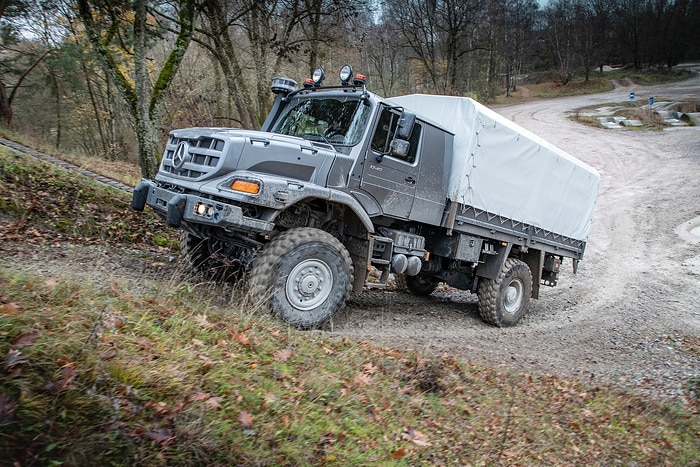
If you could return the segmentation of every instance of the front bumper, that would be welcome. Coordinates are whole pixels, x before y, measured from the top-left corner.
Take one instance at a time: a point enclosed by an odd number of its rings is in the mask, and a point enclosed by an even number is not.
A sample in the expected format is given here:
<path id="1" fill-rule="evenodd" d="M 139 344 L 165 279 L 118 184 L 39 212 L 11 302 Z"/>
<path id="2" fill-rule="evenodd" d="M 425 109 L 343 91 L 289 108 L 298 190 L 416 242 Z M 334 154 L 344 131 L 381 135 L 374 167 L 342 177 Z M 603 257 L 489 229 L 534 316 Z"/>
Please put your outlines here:
<path id="1" fill-rule="evenodd" d="M 275 226 L 271 222 L 244 216 L 243 211 L 239 206 L 232 205 L 191 194 L 177 193 L 158 186 L 150 180 L 143 180 L 134 190 L 132 200 L 132 208 L 142 212 L 147 204 L 166 220 L 168 226 L 179 228 L 183 222 L 190 224 L 201 224 L 220 227 L 226 230 L 241 230 L 259 233 L 271 232 Z"/>

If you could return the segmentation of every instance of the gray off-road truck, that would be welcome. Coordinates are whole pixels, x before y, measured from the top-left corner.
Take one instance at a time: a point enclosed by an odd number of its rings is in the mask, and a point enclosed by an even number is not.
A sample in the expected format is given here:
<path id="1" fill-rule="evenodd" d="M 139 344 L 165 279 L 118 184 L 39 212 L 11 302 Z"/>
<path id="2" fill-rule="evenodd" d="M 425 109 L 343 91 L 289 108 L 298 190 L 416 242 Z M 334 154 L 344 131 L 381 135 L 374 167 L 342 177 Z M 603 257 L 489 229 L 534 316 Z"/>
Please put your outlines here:
<path id="1" fill-rule="evenodd" d="M 277 99 L 260 131 L 224 128 L 191 128 L 171 131 L 156 179 L 142 181 L 134 191 L 132 205 L 139 212 L 148 205 L 171 226 L 182 229 L 181 251 L 193 267 L 218 278 L 247 274 L 251 295 L 286 323 L 302 328 L 318 327 L 341 309 L 351 291 L 360 292 L 374 269 L 379 283 L 386 283 L 392 273 L 412 294 L 429 295 L 440 282 L 477 294 L 481 319 L 494 326 L 510 326 L 518 323 L 542 285 L 555 286 L 563 258 L 572 258 L 574 273 L 584 253 L 600 178 L 592 168 L 469 98 L 415 95 L 384 99 L 367 90 L 364 77 L 346 66 L 340 71 L 340 84 L 326 86 L 320 69 L 298 89 L 295 80 L 276 77 L 271 85 Z"/>

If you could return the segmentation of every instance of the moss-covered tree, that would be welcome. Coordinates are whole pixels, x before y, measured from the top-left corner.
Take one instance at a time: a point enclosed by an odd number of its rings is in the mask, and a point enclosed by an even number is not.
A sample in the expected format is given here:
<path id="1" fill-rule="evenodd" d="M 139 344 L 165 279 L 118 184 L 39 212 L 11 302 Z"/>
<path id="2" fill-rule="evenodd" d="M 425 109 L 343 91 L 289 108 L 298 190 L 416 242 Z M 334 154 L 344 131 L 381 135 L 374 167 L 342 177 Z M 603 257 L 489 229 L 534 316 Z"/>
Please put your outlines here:
<path id="1" fill-rule="evenodd" d="M 192 38 L 196 6 L 195 0 L 180 0 L 176 2 L 178 21 L 174 26 L 177 30 L 174 40 L 166 42 L 170 47 L 167 57 L 158 71 L 150 70 L 153 65 L 148 56 L 150 50 L 155 44 L 163 45 L 164 41 L 155 41 L 164 30 L 158 30 L 152 13 L 154 8 L 161 7 L 146 1 L 111 0 L 99 1 L 77 0 L 76 11 L 85 28 L 89 41 L 99 57 L 101 65 L 114 82 L 128 105 L 134 122 L 138 144 L 139 161 L 143 178 L 152 178 L 156 173 L 160 124 L 163 100 Z"/>

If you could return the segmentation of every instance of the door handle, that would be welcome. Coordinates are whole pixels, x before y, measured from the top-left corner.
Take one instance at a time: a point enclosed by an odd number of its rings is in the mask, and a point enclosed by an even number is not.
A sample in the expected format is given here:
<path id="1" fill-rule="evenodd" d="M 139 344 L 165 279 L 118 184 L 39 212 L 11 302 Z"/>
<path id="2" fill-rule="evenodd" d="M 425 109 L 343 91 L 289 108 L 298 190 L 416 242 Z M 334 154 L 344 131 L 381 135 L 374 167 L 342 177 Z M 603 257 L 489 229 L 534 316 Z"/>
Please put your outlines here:
<path id="1" fill-rule="evenodd" d="M 416 181 L 413 177 L 409 176 L 405 178 L 405 181 L 409 183 L 410 184 L 415 184 L 416 182 Z"/>

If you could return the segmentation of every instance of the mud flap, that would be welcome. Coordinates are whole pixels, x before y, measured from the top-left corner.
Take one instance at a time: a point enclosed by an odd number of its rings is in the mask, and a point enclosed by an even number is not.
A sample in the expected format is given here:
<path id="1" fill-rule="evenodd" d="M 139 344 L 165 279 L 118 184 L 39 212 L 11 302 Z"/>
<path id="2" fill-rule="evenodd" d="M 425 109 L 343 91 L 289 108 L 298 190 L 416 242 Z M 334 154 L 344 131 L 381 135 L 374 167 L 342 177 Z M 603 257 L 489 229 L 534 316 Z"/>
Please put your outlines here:
<path id="1" fill-rule="evenodd" d="M 483 262 L 477 267 L 476 275 L 483 278 L 492 279 L 497 278 L 502 269 L 503 266 L 509 255 L 512 245 L 511 243 L 503 243 L 499 242 L 494 245 L 493 251 L 489 254 L 482 254 Z"/>

